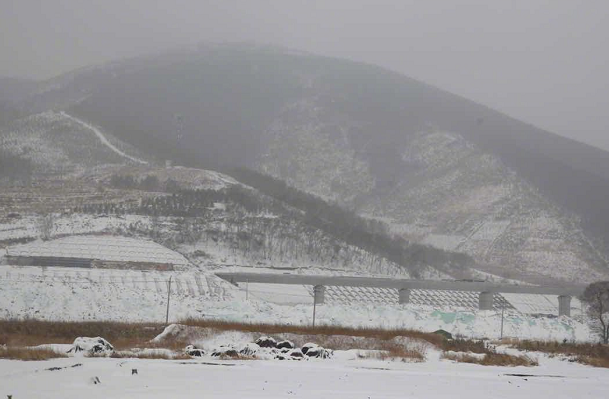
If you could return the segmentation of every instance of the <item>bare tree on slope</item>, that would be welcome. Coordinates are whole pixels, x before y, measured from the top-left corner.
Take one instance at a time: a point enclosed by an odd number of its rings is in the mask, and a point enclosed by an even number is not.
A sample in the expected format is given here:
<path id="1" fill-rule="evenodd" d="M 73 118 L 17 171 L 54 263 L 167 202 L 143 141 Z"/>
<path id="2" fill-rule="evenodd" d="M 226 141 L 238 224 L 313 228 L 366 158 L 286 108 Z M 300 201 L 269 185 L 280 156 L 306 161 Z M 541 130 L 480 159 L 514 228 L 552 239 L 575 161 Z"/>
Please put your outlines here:
<path id="1" fill-rule="evenodd" d="M 581 298 L 587 305 L 589 314 L 600 324 L 600 329 L 599 333 L 603 343 L 605 344 L 609 343 L 609 281 L 604 281 L 600 282 L 596 282 L 589 285 L 585 290 Z"/>

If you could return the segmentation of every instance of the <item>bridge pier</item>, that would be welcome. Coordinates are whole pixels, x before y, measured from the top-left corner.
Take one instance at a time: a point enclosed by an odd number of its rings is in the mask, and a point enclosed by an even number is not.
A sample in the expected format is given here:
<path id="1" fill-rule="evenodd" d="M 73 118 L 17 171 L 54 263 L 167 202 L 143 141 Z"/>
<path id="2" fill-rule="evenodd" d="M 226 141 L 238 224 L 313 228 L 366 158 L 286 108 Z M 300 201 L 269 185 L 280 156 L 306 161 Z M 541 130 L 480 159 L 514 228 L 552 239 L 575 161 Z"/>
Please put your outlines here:
<path id="1" fill-rule="evenodd" d="M 492 292 L 480 292 L 479 297 L 479 310 L 493 310 L 493 301 L 494 293 Z"/>
<path id="2" fill-rule="evenodd" d="M 410 302 L 410 289 L 406 288 L 400 288 L 398 291 L 399 300 L 399 304 L 406 304 Z"/>
<path id="3" fill-rule="evenodd" d="M 571 301 L 572 297 L 570 296 L 564 295 L 560 295 L 559 297 L 558 295 L 559 311 L 559 316 L 570 316 L 571 305 Z"/>
<path id="4" fill-rule="evenodd" d="M 325 298 L 325 286 L 320 285 L 316 285 L 315 287 L 314 285 L 314 302 L 317 304 L 324 304 Z"/>

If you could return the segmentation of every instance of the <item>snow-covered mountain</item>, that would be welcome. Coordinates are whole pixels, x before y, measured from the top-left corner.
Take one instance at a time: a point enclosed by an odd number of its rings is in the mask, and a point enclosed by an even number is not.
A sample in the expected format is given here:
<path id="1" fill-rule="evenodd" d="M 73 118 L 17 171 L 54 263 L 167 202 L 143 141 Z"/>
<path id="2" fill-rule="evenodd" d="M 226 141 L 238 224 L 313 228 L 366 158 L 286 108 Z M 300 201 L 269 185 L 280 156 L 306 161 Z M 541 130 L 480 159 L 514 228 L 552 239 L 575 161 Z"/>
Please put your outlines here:
<path id="1" fill-rule="evenodd" d="M 251 167 L 287 182 L 293 186 L 353 210 L 366 217 L 389 223 L 393 233 L 413 243 L 421 243 L 471 255 L 481 270 L 536 282 L 554 279 L 590 281 L 608 276 L 605 224 L 609 221 L 609 153 L 534 128 L 467 100 L 378 67 L 263 46 L 235 45 L 202 45 L 194 49 L 130 59 L 81 69 L 42 83 L 14 104 L 21 114 L 34 114 L 3 127 L 12 140 L 2 145 L 13 153 L 40 163 L 40 141 L 35 134 L 23 134 L 39 118 L 48 126 L 62 126 L 59 131 L 71 131 L 65 126 L 76 126 L 97 143 L 77 163 L 86 165 L 92 158 L 103 163 L 135 165 L 137 160 L 170 159 L 179 165 L 227 170 L 237 166 Z M 65 155 L 69 147 L 46 154 L 56 166 L 79 157 Z M 96 135 L 96 130 L 106 137 L 110 146 Z M 44 144 L 54 149 L 52 140 Z M 67 112 L 48 113 L 49 109 Z"/>
<path id="2" fill-rule="evenodd" d="M 261 156 L 258 166 L 262 171 L 298 187 L 349 207 L 370 218 L 382 220 L 390 225 L 393 232 L 413 241 L 452 251 L 467 253 L 476 259 L 482 269 L 509 277 L 516 277 L 538 282 L 546 281 L 550 278 L 591 281 L 607 276 L 607 256 L 586 232 L 580 217 L 559 205 L 495 156 L 456 133 L 441 131 L 430 127 L 410 136 L 397 150 L 400 154 L 400 162 L 395 164 L 393 176 L 383 189 L 379 189 L 370 162 L 354 149 L 347 124 L 330 127 L 306 117 L 297 118 L 291 123 L 280 117 L 272 125 L 270 132 L 273 137 L 267 152 Z M 298 112 L 309 114 L 314 106 L 299 104 Z M 331 136 L 330 131 L 343 131 L 341 136 Z"/>
<path id="3" fill-rule="evenodd" d="M 2 247 L 43 237 L 47 239 L 74 234 L 100 233 L 147 237 L 176 249 L 191 258 L 194 265 L 206 270 L 229 266 L 233 267 L 284 268 L 319 271 L 328 270 L 345 273 L 413 276 L 413 269 L 422 277 L 445 277 L 447 272 L 462 273 L 464 269 L 451 270 L 451 260 L 433 266 L 422 258 L 414 262 L 391 261 L 383 251 L 351 241 L 305 216 L 305 211 L 261 192 L 219 172 L 192 168 L 155 164 L 153 158 L 146 158 L 137 150 L 87 122 L 62 112 L 58 113 L 49 111 L 15 121 L 0 131 L 2 155 L 32 166 L 26 181 L 22 175 L 11 176 L 8 170 L 2 170 L 6 177 L 0 197 L 0 243 Z M 318 202 L 323 207 L 331 207 Z"/>

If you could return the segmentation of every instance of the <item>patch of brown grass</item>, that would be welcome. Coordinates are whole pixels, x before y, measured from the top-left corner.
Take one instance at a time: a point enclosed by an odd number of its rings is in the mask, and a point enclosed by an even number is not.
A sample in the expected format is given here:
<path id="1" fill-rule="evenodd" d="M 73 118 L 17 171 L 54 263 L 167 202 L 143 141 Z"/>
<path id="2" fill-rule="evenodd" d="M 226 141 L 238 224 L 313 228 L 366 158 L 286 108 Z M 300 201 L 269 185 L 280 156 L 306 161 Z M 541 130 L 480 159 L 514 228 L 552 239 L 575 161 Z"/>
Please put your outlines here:
<path id="1" fill-rule="evenodd" d="M 473 355 L 465 353 L 459 353 L 443 352 L 441 356 L 442 359 L 444 359 L 462 363 L 480 364 L 481 360 L 477 357 Z"/>
<path id="2" fill-rule="evenodd" d="M 420 346 L 407 346 L 392 344 L 381 345 L 381 350 L 368 357 L 372 357 L 381 360 L 390 360 L 399 359 L 403 361 L 408 361 L 421 362 L 425 360 L 425 349 Z"/>
<path id="3" fill-rule="evenodd" d="M 32 361 L 37 361 L 46 360 L 54 358 L 64 358 L 68 355 L 53 351 L 49 349 L 34 348 L 14 347 L 2 347 L 0 350 L 0 358 L 5 359 L 15 360 Z"/>
<path id="4" fill-rule="evenodd" d="M 397 358 L 413 360 L 424 360 L 426 345 L 441 346 L 445 340 L 441 335 L 406 329 L 358 328 L 329 326 L 325 325 L 315 327 L 274 324 L 258 324 L 229 322 L 214 320 L 188 319 L 180 324 L 207 329 L 208 333 L 214 334 L 220 331 L 241 331 L 269 335 L 282 336 L 301 345 L 307 342 L 314 342 L 326 348 L 342 350 L 353 349 L 373 349 L 382 351 L 380 357 L 387 358 Z M 0 320 L 0 344 L 7 344 L 11 346 L 31 346 L 49 343 L 72 343 L 77 336 L 101 336 L 111 342 L 118 352 L 114 357 L 164 358 L 169 356 L 162 354 L 142 354 L 138 355 L 127 350 L 134 348 L 166 348 L 180 353 L 186 345 L 192 343 L 179 339 L 167 339 L 160 343 L 149 342 L 163 331 L 164 325 L 148 323 L 94 322 L 62 322 L 27 319 L 25 320 Z"/>
<path id="5" fill-rule="evenodd" d="M 512 341 L 511 346 L 520 350 L 531 351 L 537 351 L 552 354 L 561 354 L 569 356 L 582 356 L 598 358 L 604 358 L 609 359 L 609 346 L 601 344 L 559 342 L 553 341 L 543 341 L 524 340 L 520 341 Z"/>
<path id="6" fill-rule="evenodd" d="M 468 339 L 459 338 L 451 340 L 443 340 L 441 347 L 444 351 L 469 352 L 481 354 L 485 354 L 490 352 L 486 346 L 484 341 L 480 340 L 474 340 Z"/>
<path id="7" fill-rule="evenodd" d="M 537 360 L 533 359 L 528 356 L 524 355 L 513 355 L 502 353 L 492 353 L 486 355 L 481 364 L 488 366 L 523 366 L 530 367 L 539 365 Z"/>
<path id="8" fill-rule="evenodd" d="M 577 362 L 595 367 L 605 368 L 609 368 L 609 360 L 608 358 L 604 358 L 585 356 L 578 356 L 576 359 Z"/>
<path id="9" fill-rule="evenodd" d="M 485 353 L 483 357 L 474 356 L 474 355 L 466 353 L 452 353 L 444 352 L 441 358 L 463 363 L 477 364 L 487 366 L 509 366 L 513 367 L 518 366 L 524 366 L 529 367 L 534 366 L 538 366 L 538 362 L 530 357 L 523 355 L 513 355 L 502 353 L 491 352 Z"/>
<path id="10" fill-rule="evenodd" d="M 71 322 L 47 321 L 31 319 L 23 320 L 0 320 L 0 344 L 5 344 L 11 346 L 32 346 L 49 343 L 72 343 L 76 337 L 83 336 L 93 337 L 100 336 L 105 338 L 118 348 L 125 347 L 132 344 L 146 342 L 158 335 L 163 330 L 164 326 L 160 324 L 148 323 L 95 322 Z"/>
<path id="11" fill-rule="evenodd" d="M 512 347 L 526 351 L 535 351 L 547 353 L 551 355 L 563 355 L 571 358 L 580 363 L 596 367 L 602 367 L 609 368 L 609 346 L 601 344 L 579 343 L 544 341 L 523 340 L 521 341 L 514 341 L 510 343 Z"/>

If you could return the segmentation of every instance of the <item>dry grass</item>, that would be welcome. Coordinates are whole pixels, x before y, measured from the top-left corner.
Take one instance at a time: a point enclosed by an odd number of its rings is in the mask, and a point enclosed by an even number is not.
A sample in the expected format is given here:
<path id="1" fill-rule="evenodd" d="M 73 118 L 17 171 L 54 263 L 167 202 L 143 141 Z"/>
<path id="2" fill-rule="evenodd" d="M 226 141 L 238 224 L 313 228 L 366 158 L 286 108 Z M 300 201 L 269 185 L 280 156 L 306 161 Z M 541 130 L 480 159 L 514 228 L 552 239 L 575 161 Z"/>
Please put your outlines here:
<path id="1" fill-rule="evenodd" d="M 443 351 L 442 358 L 462 363 L 478 364 L 488 366 L 537 366 L 538 362 L 530 357 L 523 355 L 512 355 L 504 353 L 499 353 L 491 346 L 489 347 L 483 340 L 473 340 L 460 338 L 458 339 L 444 341 L 442 347 Z"/>
<path id="2" fill-rule="evenodd" d="M 208 328 L 220 331 L 239 331 L 271 335 L 276 334 L 294 334 L 304 336 L 316 337 L 327 336 L 345 336 L 371 338 L 383 341 L 388 341 L 396 338 L 403 337 L 425 341 L 433 345 L 440 347 L 445 338 L 437 334 L 407 329 L 360 328 L 343 327 L 322 325 L 317 327 L 279 324 L 245 323 L 228 322 L 215 320 L 191 319 L 180 321 L 180 324 L 199 327 Z"/>
<path id="3" fill-rule="evenodd" d="M 609 368 L 609 360 L 608 358 L 604 358 L 585 356 L 578 356 L 576 359 L 577 362 L 595 367 L 608 368 Z"/>
<path id="4" fill-rule="evenodd" d="M 463 363 L 477 364 L 487 366 L 525 366 L 529 367 L 534 366 L 538 366 L 538 362 L 530 357 L 522 355 L 511 355 L 503 353 L 499 353 L 491 352 L 485 353 L 483 357 L 465 353 L 452 353 L 444 352 L 441 358 Z"/>
<path id="5" fill-rule="evenodd" d="M 485 345 L 484 341 L 480 340 L 475 340 L 458 338 L 451 340 L 443 340 L 441 347 L 444 351 L 467 352 L 482 354 L 490 353 L 489 349 Z"/>
<path id="6" fill-rule="evenodd" d="M 117 348 L 129 347 L 131 345 L 146 342 L 158 335 L 163 330 L 163 326 L 159 324 L 143 323 L 97 322 L 62 322 L 27 319 L 25 320 L 0 320 L 0 344 L 11 346 L 32 346 L 49 343 L 72 343 L 76 337 L 83 336 L 93 337 L 98 336 L 104 337 Z"/>
<path id="7" fill-rule="evenodd" d="M 600 344 L 578 343 L 566 343 L 551 341 L 541 341 L 523 340 L 521 341 L 511 341 L 511 346 L 520 350 L 531 351 L 537 351 L 552 354 L 562 354 L 570 356 L 585 356 L 609 359 L 609 346 Z"/>
<path id="8" fill-rule="evenodd" d="M 379 351 L 366 356 L 384 360 L 389 359 L 399 359 L 411 361 L 424 361 L 427 348 L 432 345 L 437 346 L 443 342 L 444 338 L 436 334 L 404 329 L 360 328 L 341 327 L 324 325 L 315 327 L 290 325 L 238 323 L 213 320 L 205 320 L 189 319 L 181 322 L 181 324 L 207 329 L 214 332 L 223 331 L 243 331 L 255 334 L 269 335 L 279 339 L 287 339 L 300 346 L 308 342 L 314 342 L 322 347 L 334 350 L 366 349 Z"/>
<path id="9" fill-rule="evenodd" d="M 425 348 L 421 346 L 417 346 L 411 345 L 407 346 L 392 344 L 381 345 L 381 351 L 375 353 L 367 356 L 381 360 L 391 360 L 398 359 L 405 361 L 421 362 L 425 360 Z"/>
<path id="10" fill-rule="evenodd" d="M 510 342 L 511 346 L 520 350 L 529 351 L 535 351 L 547 353 L 551 355 L 562 355 L 573 358 L 577 362 L 597 367 L 602 367 L 609 368 L 609 346 L 601 344 L 575 343 L 546 341 L 541 341 L 523 340 Z"/>
<path id="11" fill-rule="evenodd" d="M 62 322 L 28 319 L 24 320 L 0 320 L 0 344 L 6 344 L 15 346 L 36 345 L 47 343 L 72 343 L 77 336 L 102 336 L 112 343 L 118 349 L 123 348 L 136 347 L 144 343 L 150 347 L 149 341 L 162 332 L 164 327 L 162 324 L 146 323 L 96 322 Z M 303 336 L 318 337 L 345 336 L 369 338 L 385 341 L 400 337 L 405 337 L 425 341 L 436 346 L 441 346 L 444 338 L 436 334 L 406 329 L 356 328 L 329 326 L 320 326 L 316 327 L 274 324 L 260 324 L 228 322 L 215 320 L 187 319 L 179 323 L 187 325 L 206 328 L 218 331 L 237 331 L 267 334 L 295 334 Z M 176 347 L 184 348 L 186 342 L 175 342 Z"/>
<path id="12" fill-rule="evenodd" d="M 38 361 L 51 359 L 56 358 L 62 358 L 67 357 L 67 355 L 53 351 L 49 349 L 32 348 L 14 347 L 0 348 L 0 358 L 5 359 L 15 360 L 32 361 Z"/>
<path id="13" fill-rule="evenodd" d="M 195 327 L 200 327 L 207 330 L 206 334 L 214 334 L 224 331 L 238 331 L 279 336 L 293 341 L 298 345 L 313 341 L 323 347 L 337 350 L 360 349 L 380 350 L 379 358 L 385 359 L 394 358 L 422 361 L 425 357 L 425 352 L 428 345 L 440 346 L 445 339 L 436 334 L 404 329 L 358 328 L 327 326 L 314 327 L 273 324 L 259 324 L 227 322 L 215 320 L 188 319 L 179 323 Z M 0 320 L 0 344 L 6 344 L 10 346 L 30 346 L 51 343 L 72 343 L 77 336 L 102 336 L 112 343 L 116 350 L 114 357 L 159 358 L 175 358 L 166 354 L 145 352 L 140 354 L 128 350 L 135 348 L 166 348 L 180 353 L 186 345 L 191 343 L 180 339 L 170 338 L 156 344 L 149 341 L 162 332 L 164 326 L 160 324 L 144 323 L 98 322 L 61 322 L 34 320 Z M 244 358 L 240 355 L 239 360 L 251 359 Z"/>

